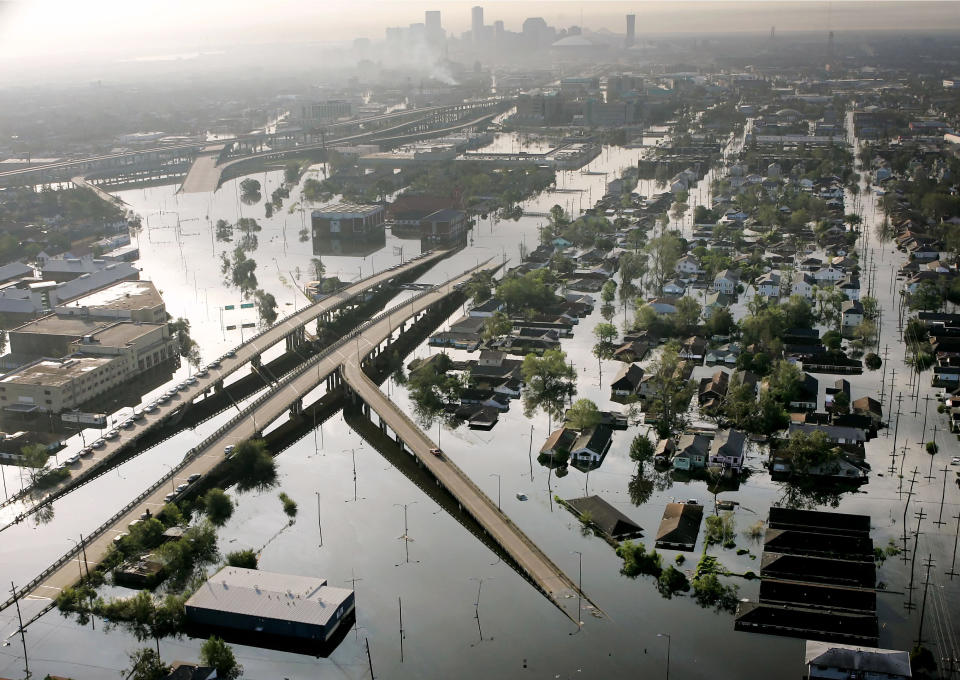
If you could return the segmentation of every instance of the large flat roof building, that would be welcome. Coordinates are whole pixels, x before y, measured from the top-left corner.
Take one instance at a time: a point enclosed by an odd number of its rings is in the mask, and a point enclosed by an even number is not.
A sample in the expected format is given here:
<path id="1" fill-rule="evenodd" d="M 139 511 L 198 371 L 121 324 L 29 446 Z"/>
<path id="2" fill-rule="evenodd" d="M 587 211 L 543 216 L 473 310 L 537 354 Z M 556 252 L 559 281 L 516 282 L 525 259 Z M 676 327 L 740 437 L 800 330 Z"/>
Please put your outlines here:
<path id="1" fill-rule="evenodd" d="M 356 204 L 343 202 L 325 206 L 312 212 L 311 219 L 314 236 L 322 239 L 327 238 L 356 238 L 363 239 L 383 232 L 385 216 L 385 206 L 376 204 Z"/>
<path id="2" fill-rule="evenodd" d="M 164 301 L 151 281 L 121 281 L 102 289 L 61 304 L 55 307 L 55 312 L 60 315 L 102 318 L 160 323 L 166 321 L 166 311 Z"/>
<path id="3" fill-rule="evenodd" d="M 193 594 L 185 604 L 187 619 L 195 624 L 304 640 L 327 641 L 354 607 L 354 590 L 328 586 L 326 579 L 321 578 L 275 573 L 227 566 L 221 569 Z"/>

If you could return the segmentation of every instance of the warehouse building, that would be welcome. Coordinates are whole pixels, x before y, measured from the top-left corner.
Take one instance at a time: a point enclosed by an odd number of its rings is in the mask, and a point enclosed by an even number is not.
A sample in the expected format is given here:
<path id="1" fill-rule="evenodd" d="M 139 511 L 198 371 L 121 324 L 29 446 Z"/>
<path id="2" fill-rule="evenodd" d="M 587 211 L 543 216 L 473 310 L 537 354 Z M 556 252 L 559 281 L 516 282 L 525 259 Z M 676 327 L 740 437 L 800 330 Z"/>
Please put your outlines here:
<path id="1" fill-rule="evenodd" d="M 82 296 L 65 303 L 58 304 L 53 310 L 60 316 L 71 316 L 84 318 L 111 319 L 151 323 L 162 323 L 166 321 L 166 311 L 164 301 L 151 281 L 121 281 L 105 288 Z"/>
<path id="2" fill-rule="evenodd" d="M 385 209 L 383 205 L 369 204 L 337 203 L 319 209 L 312 212 L 311 219 L 314 237 L 325 239 L 333 238 L 356 239 L 364 239 L 383 234 L 385 217 Z"/>
<path id="3" fill-rule="evenodd" d="M 336 631 L 341 623 L 354 609 L 354 590 L 327 586 L 326 579 L 268 572 L 227 566 L 221 569 L 193 594 L 185 604 L 187 620 L 198 626 L 247 632 L 305 641 L 327 642 Z"/>

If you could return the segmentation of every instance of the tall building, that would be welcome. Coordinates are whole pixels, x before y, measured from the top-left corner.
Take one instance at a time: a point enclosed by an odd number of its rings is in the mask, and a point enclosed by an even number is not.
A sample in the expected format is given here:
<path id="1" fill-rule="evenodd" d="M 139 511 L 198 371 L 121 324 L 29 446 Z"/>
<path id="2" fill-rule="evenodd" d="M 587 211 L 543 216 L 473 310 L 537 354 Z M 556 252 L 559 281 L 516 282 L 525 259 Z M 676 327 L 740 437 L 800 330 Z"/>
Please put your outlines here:
<path id="1" fill-rule="evenodd" d="M 474 6 L 471 10 L 471 34 L 474 42 L 477 43 L 481 42 L 484 34 L 484 25 L 483 8 L 480 6 Z"/>
<path id="2" fill-rule="evenodd" d="M 445 36 L 445 33 L 441 23 L 441 12 L 436 10 L 432 11 L 425 11 L 425 28 L 427 41 L 433 44 L 438 44 L 442 42 Z"/>
<path id="3" fill-rule="evenodd" d="M 635 35 L 636 15 L 632 14 L 628 14 L 626 17 L 626 30 L 625 47 L 629 47 L 633 45 L 635 41 Z"/>

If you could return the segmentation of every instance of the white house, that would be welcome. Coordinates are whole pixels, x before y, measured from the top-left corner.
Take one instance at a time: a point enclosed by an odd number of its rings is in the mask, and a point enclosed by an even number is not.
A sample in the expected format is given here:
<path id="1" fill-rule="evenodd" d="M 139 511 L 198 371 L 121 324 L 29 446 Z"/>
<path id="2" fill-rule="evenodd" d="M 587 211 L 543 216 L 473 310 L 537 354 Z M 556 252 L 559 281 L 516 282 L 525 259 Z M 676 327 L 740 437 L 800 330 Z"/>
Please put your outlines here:
<path id="1" fill-rule="evenodd" d="M 852 300 L 859 300 L 861 292 L 859 279 L 849 275 L 844 281 L 837 286 L 840 291 L 846 295 L 847 299 Z"/>
<path id="2" fill-rule="evenodd" d="M 674 279 L 664 284 L 663 289 L 664 294 L 667 295 L 680 297 L 684 295 L 686 288 L 684 284 L 679 280 Z"/>
<path id="3" fill-rule="evenodd" d="M 832 285 L 838 281 L 842 280 L 845 276 L 844 272 L 831 266 L 823 267 L 813 272 L 813 275 L 818 285 Z"/>
<path id="4" fill-rule="evenodd" d="M 612 429 L 608 426 L 600 424 L 581 432 L 574 441 L 570 448 L 571 461 L 592 464 L 599 463 L 607 453 L 612 443 Z"/>
<path id="5" fill-rule="evenodd" d="M 684 278 L 692 278 L 694 277 L 703 271 L 697 258 L 688 254 L 678 260 L 674 269 L 677 274 Z"/>
<path id="6" fill-rule="evenodd" d="M 864 318 L 864 312 L 862 304 L 858 301 L 852 300 L 843 301 L 841 308 L 842 322 L 842 330 L 845 331 L 851 330 L 860 324 Z"/>
<path id="7" fill-rule="evenodd" d="M 813 288 L 816 283 L 815 279 L 809 274 L 800 271 L 794 272 L 791 288 L 791 295 L 799 295 L 809 300 L 813 298 Z"/>
<path id="8" fill-rule="evenodd" d="M 726 269 L 719 272 L 716 276 L 713 283 L 713 290 L 718 293 L 735 294 L 739 281 L 739 273 L 735 270 Z"/>
<path id="9" fill-rule="evenodd" d="M 778 273 L 770 272 L 756 280 L 756 286 L 757 294 L 767 297 L 778 297 L 780 294 L 781 279 Z"/>

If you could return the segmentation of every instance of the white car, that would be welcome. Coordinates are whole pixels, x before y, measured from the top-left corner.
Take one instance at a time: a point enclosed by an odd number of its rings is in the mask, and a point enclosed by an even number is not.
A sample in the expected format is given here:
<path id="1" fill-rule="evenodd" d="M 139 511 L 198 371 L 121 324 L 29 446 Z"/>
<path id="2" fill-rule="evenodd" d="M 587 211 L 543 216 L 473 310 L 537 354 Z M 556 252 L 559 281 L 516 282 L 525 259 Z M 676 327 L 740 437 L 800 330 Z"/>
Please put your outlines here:
<path id="1" fill-rule="evenodd" d="M 960 465 L 960 457 L 953 457 L 951 461 L 951 465 Z"/>

